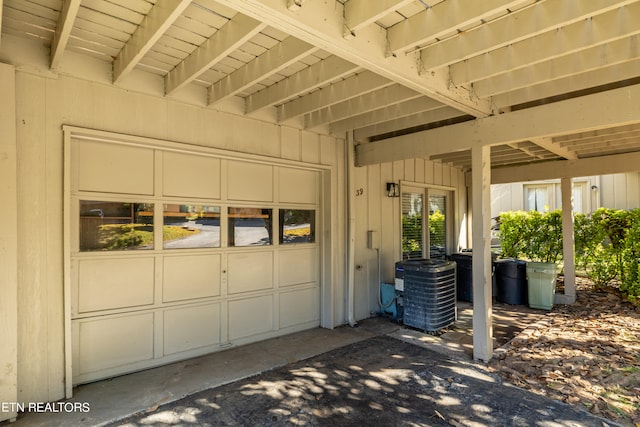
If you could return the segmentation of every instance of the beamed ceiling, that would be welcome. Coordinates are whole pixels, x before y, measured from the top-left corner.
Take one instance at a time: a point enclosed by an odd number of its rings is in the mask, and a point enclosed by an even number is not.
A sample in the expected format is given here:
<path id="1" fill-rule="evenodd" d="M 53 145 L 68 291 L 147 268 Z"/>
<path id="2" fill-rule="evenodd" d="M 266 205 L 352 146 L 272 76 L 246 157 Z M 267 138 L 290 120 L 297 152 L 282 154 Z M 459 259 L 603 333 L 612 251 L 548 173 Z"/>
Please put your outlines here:
<path id="1" fill-rule="evenodd" d="M 436 161 L 467 169 L 471 166 L 470 146 L 474 130 L 491 126 L 533 128 L 528 132 L 517 132 L 495 140 L 491 148 L 492 166 L 518 165 L 551 160 L 574 160 L 640 151 L 640 107 L 629 101 L 629 95 L 637 96 L 640 83 L 640 1 L 600 0 L 17 0 L 1 0 L 0 60 L 36 72 L 77 76 L 212 108 L 343 137 L 353 131 L 359 165 L 410 157 L 413 152 Z M 593 122 L 568 120 L 566 125 L 546 127 L 546 123 L 567 121 L 565 114 L 578 114 L 597 109 Z M 628 109 L 620 117 L 616 104 Z M 609 102 L 614 109 L 602 111 Z"/>

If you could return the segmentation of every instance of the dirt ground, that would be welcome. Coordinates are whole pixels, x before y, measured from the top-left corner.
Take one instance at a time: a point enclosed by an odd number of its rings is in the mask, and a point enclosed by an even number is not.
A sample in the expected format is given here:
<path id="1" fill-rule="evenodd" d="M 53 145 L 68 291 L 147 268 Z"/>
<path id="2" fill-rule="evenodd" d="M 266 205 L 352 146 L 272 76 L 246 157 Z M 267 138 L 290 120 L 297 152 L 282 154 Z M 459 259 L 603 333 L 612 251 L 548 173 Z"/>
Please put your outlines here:
<path id="1" fill-rule="evenodd" d="M 622 300 L 619 291 L 612 287 L 595 290 L 591 282 L 580 280 L 577 287 L 577 303 L 570 305 L 557 305 L 536 324 L 526 328 L 500 349 L 490 363 L 489 368 L 510 383 L 544 396 L 584 408 L 595 414 L 627 426 L 640 426 L 640 309 Z"/>

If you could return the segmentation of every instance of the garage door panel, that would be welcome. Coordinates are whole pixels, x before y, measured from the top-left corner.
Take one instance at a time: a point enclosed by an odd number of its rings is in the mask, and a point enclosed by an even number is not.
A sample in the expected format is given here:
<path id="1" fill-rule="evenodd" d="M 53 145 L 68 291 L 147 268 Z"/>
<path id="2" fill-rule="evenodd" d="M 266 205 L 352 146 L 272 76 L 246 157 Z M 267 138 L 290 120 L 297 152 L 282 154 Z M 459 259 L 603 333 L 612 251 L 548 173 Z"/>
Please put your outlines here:
<path id="1" fill-rule="evenodd" d="M 220 198 L 220 159 L 209 157 L 178 153 L 166 152 L 163 155 L 163 195 L 168 196 L 203 198 L 209 198 L 216 199 Z"/>
<path id="2" fill-rule="evenodd" d="M 316 247 L 312 248 L 280 251 L 279 256 L 279 285 L 286 286 L 314 282 L 318 282 L 318 251 Z"/>
<path id="3" fill-rule="evenodd" d="M 280 327 L 283 328 L 316 321 L 319 321 L 320 316 L 319 309 L 319 288 L 315 287 L 313 288 L 303 289 L 280 294 L 280 311 L 279 315 L 280 321 Z"/>
<path id="4" fill-rule="evenodd" d="M 153 359 L 153 313 L 138 314 L 85 321 L 79 321 L 79 341 L 75 344 L 79 345 L 77 353 L 79 359 L 73 363 L 78 369 L 77 373 L 81 375 L 87 373 Z"/>
<path id="5" fill-rule="evenodd" d="M 215 345 L 220 343 L 220 304 L 215 304 L 203 305 L 175 308 L 164 311 L 164 354 L 167 355 L 190 350 L 202 347 Z"/>
<path id="6" fill-rule="evenodd" d="M 273 167 L 269 165 L 236 161 L 228 161 L 227 168 L 227 188 L 228 198 L 232 200 L 269 202 L 273 200 Z"/>
<path id="7" fill-rule="evenodd" d="M 152 195 L 154 191 L 154 154 L 152 149 L 137 147 L 94 142 L 82 142 L 77 149 L 78 187 L 80 191 Z"/>
<path id="8" fill-rule="evenodd" d="M 280 168 L 278 181 L 279 187 L 279 200 L 282 202 L 292 203 L 313 204 L 317 203 L 319 174 L 315 171 L 290 168 Z"/>
<path id="9" fill-rule="evenodd" d="M 77 137 L 72 133 L 70 141 L 71 169 L 65 172 L 65 181 L 69 183 L 69 226 L 64 237 L 72 243 L 64 251 L 69 260 L 70 278 L 72 382 L 78 384 L 148 368 L 219 350 L 228 345 L 241 345 L 320 325 L 320 272 L 322 248 L 317 236 L 323 231 L 319 227 L 321 168 L 263 157 L 258 153 L 231 152 L 170 142 L 117 136 L 110 142 L 103 132 L 100 139 Z M 105 225 L 122 224 L 123 240 L 143 243 L 116 246 L 101 241 Z M 145 227 L 125 227 L 129 224 L 141 224 Z M 147 243 L 151 234 L 155 244 Z"/>
<path id="10" fill-rule="evenodd" d="M 191 254 L 189 255 L 165 257 L 163 261 L 163 301 L 168 302 L 207 297 L 212 297 L 220 295 L 220 254 L 195 255 Z"/>
<path id="11" fill-rule="evenodd" d="M 228 294 L 234 294 L 263 290 L 273 288 L 273 254 L 270 250 L 269 252 L 241 253 L 228 254 Z"/>
<path id="12" fill-rule="evenodd" d="M 258 297 L 240 300 L 230 301 L 228 306 L 229 326 L 229 338 L 232 340 L 262 334 L 273 330 L 273 307 L 274 303 L 272 294 Z"/>
<path id="13" fill-rule="evenodd" d="M 154 300 L 154 266 L 155 262 L 153 257 L 137 257 L 133 258 L 99 259 L 78 259 L 78 273 L 77 312 L 82 313 L 94 311 L 139 306 L 153 304 Z"/>

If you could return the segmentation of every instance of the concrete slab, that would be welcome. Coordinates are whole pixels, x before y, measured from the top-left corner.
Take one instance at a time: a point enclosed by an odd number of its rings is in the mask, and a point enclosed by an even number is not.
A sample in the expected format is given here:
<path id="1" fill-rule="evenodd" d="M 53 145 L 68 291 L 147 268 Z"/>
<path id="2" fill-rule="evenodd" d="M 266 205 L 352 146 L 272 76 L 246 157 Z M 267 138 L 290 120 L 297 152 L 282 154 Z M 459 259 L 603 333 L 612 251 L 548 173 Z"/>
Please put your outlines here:
<path id="1" fill-rule="evenodd" d="M 197 392 L 231 383 L 239 380 L 378 336 L 388 335 L 406 342 L 426 348 L 457 359 L 471 361 L 472 341 L 471 332 L 472 308 L 470 304 L 460 303 L 458 309 L 458 319 L 446 334 L 432 335 L 410 329 L 384 318 L 374 318 L 363 321 L 355 328 L 345 326 L 330 330 L 317 328 L 192 359 L 165 366 L 80 386 L 74 389 L 74 397 L 68 401 L 89 404 L 90 412 L 28 413 L 21 414 L 14 426 L 18 427 L 29 426 L 41 427 L 58 426 L 100 426 L 139 412 L 151 411 L 164 404 L 175 401 Z M 530 311 L 523 307 L 516 308 L 496 306 L 494 310 L 494 318 L 500 322 L 494 325 L 494 331 L 504 335 L 514 328 L 520 330 L 541 316 L 541 312 Z"/>
<path id="2" fill-rule="evenodd" d="M 138 412 L 149 410 L 199 391 L 229 383 L 360 341 L 396 330 L 401 327 L 385 319 L 373 319 L 361 323 L 355 328 L 344 326 L 332 330 L 317 328 L 244 346 L 152 369 L 80 386 L 74 389 L 74 396 L 69 402 L 87 403 L 90 408 L 90 412 L 22 413 L 12 427 L 89 426 L 99 426 Z"/>

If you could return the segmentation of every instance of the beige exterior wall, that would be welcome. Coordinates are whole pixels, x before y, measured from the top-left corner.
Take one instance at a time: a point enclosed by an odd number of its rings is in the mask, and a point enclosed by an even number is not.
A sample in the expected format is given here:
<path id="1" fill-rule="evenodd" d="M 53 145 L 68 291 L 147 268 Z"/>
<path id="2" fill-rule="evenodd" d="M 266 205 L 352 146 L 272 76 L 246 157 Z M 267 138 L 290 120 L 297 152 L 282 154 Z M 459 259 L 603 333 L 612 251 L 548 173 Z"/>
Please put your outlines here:
<path id="1" fill-rule="evenodd" d="M 217 148 L 239 152 L 332 166 L 331 172 L 322 185 L 332 186 L 331 201 L 323 201 L 323 214 L 330 219 L 333 248 L 323 248 L 330 259 L 330 270 L 323 273 L 331 284 L 334 303 L 324 327 L 345 323 L 344 258 L 345 210 L 343 141 L 335 138 L 255 120 L 116 88 L 112 86 L 61 76 L 55 79 L 17 71 L 16 76 L 17 170 L 17 232 L 18 322 L 18 401 L 55 401 L 65 396 L 64 382 L 65 358 L 63 295 L 63 172 L 64 158 L 62 125 L 70 125 Z"/>
<path id="2" fill-rule="evenodd" d="M 629 172 L 616 174 L 575 178 L 574 182 L 584 186 L 584 196 L 582 202 L 582 209 L 584 213 L 592 212 L 601 207 L 616 209 L 629 209 L 640 208 L 640 172 Z M 492 218 L 503 212 L 513 210 L 523 210 L 525 206 L 525 186 L 530 185 L 548 186 L 553 196 L 551 209 L 559 209 L 562 205 L 561 201 L 560 180 L 522 182 L 492 185 L 492 197 L 491 206 Z"/>
<path id="3" fill-rule="evenodd" d="M 17 170 L 15 98 L 15 72 L 12 66 L 0 63 L 0 92 L 2 96 L 0 103 L 0 193 L 3 208 L 0 211 L 0 323 L 0 363 L 3 372 L 0 378 L 0 402 L 17 402 L 18 349 L 17 319 L 18 265 L 17 249 L 18 243 L 17 220 Z M 9 411 L 0 411 L 0 422 L 5 420 L 15 418 L 17 412 L 11 407 Z"/>
<path id="4" fill-rule="evenodd" d="M 457 243 L 465 238 L 464 232 L 467 212 L 465 174 L 460 170 L 422 159 L 405 160 L 354 169 L 356 226 L 355 271 L 355 303 L 354 312 L 356 320 L 370 317 L 371 313 L 379 311 L 378 295 L 379 289 L 377 251 L 367 248 L 367 231 L 371 230 L 377 232 L 380 251 L 380 281 L 384 283 L 394 283 L 395 263 L 401 260 L 401 198 L 395 197 L 391 198 L 386 196 L 386 182 L 394 182 L 409 185 L 413 183 L 428 187 L 450 189 L 454 197 L 454 212 L 451 216 L 454 231 L 452 252 L 457 252 L 460 247 L 468 247 L 465 243 Z"/>
<path id="5" fill-rule="evenodd" d="M 347 323 L 347 199 L 354 196 L 356 219 L 355 280 L 356 318 L 361 319 L 378 310 L 378 263 L 376 251 L 367 248 L 367 229 L 379 232 L 381 281 L 393 282 L 394 264 L 400 257 L 400 199 L 385 197 L 385 184 L 389 181 L 437 186 L 455 191 L 454 238 L 464 240 L 467 208 L 464 175 L 462 171 L 421 159 L 396 162 L 354 169 L 354 187 L 363 190 L 360 196 L 348 194 L 345 141 L 328 136 L 183 103 L 177 101 L 60 75 L 55 78 L 18 71 L 16 75 L 17 189 L 17 260 L 17 313 L 18 401 L 50 401 L 65 398 L 65 341 L 63 231 L 63 180 L 64 172 L 63 125 L 67 125 L 197 145 L 288 160 L 331 166 L 331 172 L 323 176 L 322 187 L 331 189 L 329 198 L 320 201 L 322 214 L 331 226 L 323 229 L 323 238 L 332 241 L 331 246 L 323 246 L 322 280 L 332 286 L 322 286 L 322 326 L 329 327 Z M 10 286 L 12 280 L 3 278 Z"/>
<path id="6" fill-rule="evenodd" d="M 634 172 L 632 173 L 606 175 L 601 177 L 599 184 L 599 194 L 601 201 L 603 207 L 618 209 L 629 209 L 640 208 L 640 172 Z"/>

